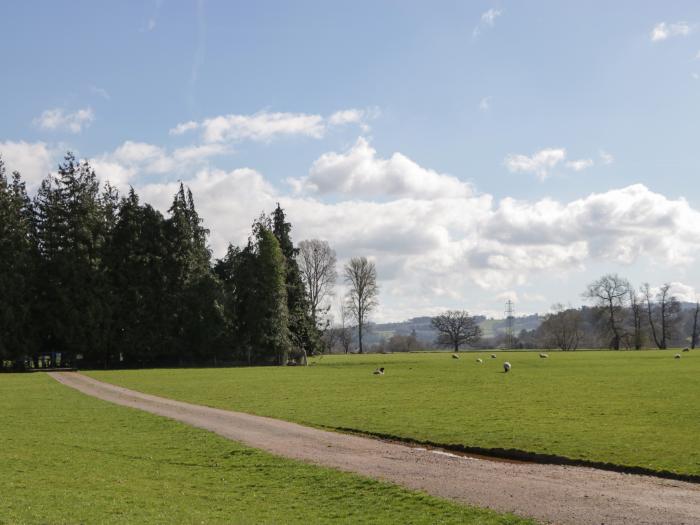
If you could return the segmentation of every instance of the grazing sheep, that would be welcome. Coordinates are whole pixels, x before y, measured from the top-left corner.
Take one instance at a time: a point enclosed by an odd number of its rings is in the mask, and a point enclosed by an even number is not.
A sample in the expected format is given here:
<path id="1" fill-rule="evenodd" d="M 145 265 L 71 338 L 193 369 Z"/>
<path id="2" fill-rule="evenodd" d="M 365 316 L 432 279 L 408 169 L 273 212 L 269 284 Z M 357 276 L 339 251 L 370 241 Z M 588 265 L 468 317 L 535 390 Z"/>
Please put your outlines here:
<path id="1" fill-rule="evenodd" d="M 676 359 L 680 359 L 681 357 L 681 355 L 677 353 L 677 354 L 674 355 L 675 360 Z"/>
<path id="2" fill-rule="evenodd" d="M 460 359 L 460 356 L 456 354 L 452 354 L 452 358 L 455 359 Z"/>
<path id="3" fill-rule="evenodd" d="M 548 358 L 549 356 L 548 354 L 544 353 L 540 353 L 539 356 L 541 358 Z"/>
<path id="4" fill-rule="evenodd" d="M 681 351 L 685 352 L 689 352 L 690 350 L 690 349 L 686 347 L 687 348 L 685 348 Z"/>
<path id="5" fill-rule="evenodd" d="M 481 358 L 477 358 L 476 361 L 476 363 L 481 364 L 483 363 L 483 360 Z"/>
<path id="6" fill-rule="evenodd" d="M 374 369 L 376 370 L 372 373 L 375 375 L 384 375 L 385 372 L 383 371 L 385 370 L 384 367 L 380 367 L 382 368 Z"/>
<path id="7" fill-rule="evenodd" d="M 497 358 L 496 354 L 492 354 L 489 356 L 493 359 Z"/>
<path id="8" fill-rule="evenodd" d="M 508 373 L 511 369 L 511 364 L 507 361 L 503 363 L 504 373 Z"/>

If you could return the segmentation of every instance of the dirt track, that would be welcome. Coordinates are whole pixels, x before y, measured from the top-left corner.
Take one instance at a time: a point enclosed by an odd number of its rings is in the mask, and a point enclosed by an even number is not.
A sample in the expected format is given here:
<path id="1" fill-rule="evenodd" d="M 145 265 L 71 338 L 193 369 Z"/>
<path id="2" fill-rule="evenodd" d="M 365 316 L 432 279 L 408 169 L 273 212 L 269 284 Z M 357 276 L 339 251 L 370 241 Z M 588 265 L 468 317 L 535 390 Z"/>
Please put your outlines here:
<path id="1" fill-rule="evenodd" d="M 209 430 L 227 438 L 278 455 L 385 480 L 459 502 L 535 518 L 546 523 L 569 524 L 687 524 L 700 524 L 700 485 L 676 481 L 576 467 L 505 462 L 471 458 L 350 435 L 320 430 L 274 419 L 190 404 L 150 395 L 107 384 L 73 372 L 55 372 L 50 375 L 60 382 L 89 395 L 117 404 L 139 409 Z"/>

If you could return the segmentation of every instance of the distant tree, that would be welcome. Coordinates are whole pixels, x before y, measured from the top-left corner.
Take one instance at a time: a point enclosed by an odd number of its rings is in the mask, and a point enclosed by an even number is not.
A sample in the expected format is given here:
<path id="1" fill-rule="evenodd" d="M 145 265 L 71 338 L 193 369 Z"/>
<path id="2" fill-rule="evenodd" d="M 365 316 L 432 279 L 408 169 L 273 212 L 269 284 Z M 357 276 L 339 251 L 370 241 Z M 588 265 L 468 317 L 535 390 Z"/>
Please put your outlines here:
<path id="1" fill-rule="evenodd" d="M 358 337 L 359 353 L 363 354 L 363 332 L 369 315 L 378 304 L 378 298 L 379 288 L 377 282 L 377 275 L 376 268 L 373 262 L 368 261 L 366 257 L 359 257 L 351 259 L 345 267 L 345 281 L 349 288 L 346 301 L 348 310 L 355 320 L 358 328 Z"/>
<path id="2" fill-rule="evenodd" d="M 584 293 L 584 297 L 593 300 L 599 306 L 605 309 L 607 313 L 607 327 L 611 335 L 610 346 L 612 349 L 619 350 L 623 332 L 622 331 L 625 299 L 628 295 L 630 287 L 629 281 L 615 274 L 607 274 L 590 284 Z"/>
<path id="3" fill-rule="evenodd" d="M 297 256 L 300 272 L 306 288 L 311 317 L 316 326 L 318 326 L 318 311 L 324 301 L 332 295 L 337 277 L 335 252 L 326 241 L 312 239 L 299 242 L 299 252 Z"/>
<path id="4" fill-rule="evenodd" d="M 577 350 L 582 337 L 581 322 L 581 315 L 580 311 L 572 308 L 566 308 L 560 302 L 552 307 L 552 313 L 546 315 L 541 325 L 538 330 L 541 335 L 541 340 L 546 347 L 554 347 L 566 351 Z"/>
<path id="5" fill-rule="evenodd" d="M 460 346 L 467 344 L 472 345 L 480 340 L 482 332 L 474 317 L 470 316 L 467 311 L 449 310 L 447 312 L 433 318 L 431 322 L 433 326 L 439 333 L 436 343 L 442 346 L 448 346 L 453 348 L 455 352 L 459 352 Z"/>
<path id="6" fill-rule="evenodd" d="M 695 307 L 693 313 L 693 319 L 691 337 L 691 348 L 694 350 L 698 342 L 699 331 L 698 320 L 700 312 L 700 302 L 696 302 Z"/>
<path id="7" fill-rule="evenodd" d="M 633 287 L 630 287 L 629 292 L 629 301 L 631 317 L 631 345 L 637 350 L 641 349 L 644 344 L 644 333 L 642 328 L 643 306 L 643 298 L 641 298 Z"/>
<path id="8" fill-rule="evenodd" d="M 652 300 L 652 292 L 648 283 L 644 285 L 643 290 L 647 307 L 647 315 L 652 336 L 657 348 L 665 350 L 668 346 L 668 342 L 674 333 L 680 320 L 681 312 L 681 305 L 677 298 L 671 294 L 671 285 L 667 283 L 661 286 L 656 294 L 654 303 Z"/>
<path id="9" fill-rule="evenodd" d="M 348 354 L 351 350 L 354 338 L 354 331 L 350 325 L 349 327 L 349 311 L 345 304 L 341 302 L 339 306 L 339 342 L 345 354 Z"/>
<path id="10" fill-rule="evenodd" d="M 414 331 L 414 333 L 409 335 L 393 334 L 386 342 L 385 348 L 390 352 L 409 352 L 417 350 L 420 347 Z"/>

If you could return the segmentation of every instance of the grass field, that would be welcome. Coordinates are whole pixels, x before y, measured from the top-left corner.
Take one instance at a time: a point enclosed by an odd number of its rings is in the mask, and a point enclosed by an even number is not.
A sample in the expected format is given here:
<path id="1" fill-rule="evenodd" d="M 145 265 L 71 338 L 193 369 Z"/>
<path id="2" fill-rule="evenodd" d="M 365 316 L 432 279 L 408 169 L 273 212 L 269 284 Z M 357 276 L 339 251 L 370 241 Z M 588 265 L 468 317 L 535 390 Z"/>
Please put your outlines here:
<path id="1" fill-rule="evenodd" d="M 691 475 L 700 475 L 700 351 L 685 353 L 680 360 L 673 359 L 674 351 L 550 353 L 550 359 L 541 359 L 533 352 L 497 352 L 498 359 L 488 359 L 489 353 L 464 353 L 459 361 L 444 353 L 317 357 L 311 367 L 118 371 L 92 372 L 93 377 L 141 391 L 212 406 L 286 419 L 311 425 L 378 433 L 423 441 L 489 448 L 511 448 L 527 451 Z M 373 376 L 371 371 L 378 366 L 386 366 L 386 376 Z M 508 374 L 502 373 L 503 360 L 511 361 L 514 369 Z M 474 362 L 478 355 L 485 359 L 481 366 Z"/>
<path id="2" fill-rule="evenodd" d="M 43 374 L 0 375 L 0 524 L 42 523 L 238 523 L 397 523 L 443 523 L 522 524 L 530 522 L 484 510 L 473 509 L 362 477 L 282 459 L 166 419 L 92 399 L 59 384 Z"/>

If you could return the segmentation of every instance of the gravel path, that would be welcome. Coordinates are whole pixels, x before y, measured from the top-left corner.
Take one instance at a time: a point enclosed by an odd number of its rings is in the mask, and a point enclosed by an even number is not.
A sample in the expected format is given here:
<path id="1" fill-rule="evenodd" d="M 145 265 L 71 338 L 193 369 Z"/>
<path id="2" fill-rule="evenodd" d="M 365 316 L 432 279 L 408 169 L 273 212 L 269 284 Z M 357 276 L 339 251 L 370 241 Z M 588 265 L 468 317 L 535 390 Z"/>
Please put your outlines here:
<path id="1" fill-rule="evenodd" d="M 587 468 L 497 461 L 468 457 L 362 437 L 321 430 L 275 419 L 195 405 L 141 393 L 105 383 L 74 372 L 55 372 L 50 375 L 61 383 L 100 399 L 167 417 L 214 432 L 229 439 L 282 456 L 384 480 L 463 503 L 534 518 L 545 523 L 610 525 L 617 524 L 700 524 L 700 485 L 645 476 L 623 474 Z"/>

